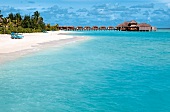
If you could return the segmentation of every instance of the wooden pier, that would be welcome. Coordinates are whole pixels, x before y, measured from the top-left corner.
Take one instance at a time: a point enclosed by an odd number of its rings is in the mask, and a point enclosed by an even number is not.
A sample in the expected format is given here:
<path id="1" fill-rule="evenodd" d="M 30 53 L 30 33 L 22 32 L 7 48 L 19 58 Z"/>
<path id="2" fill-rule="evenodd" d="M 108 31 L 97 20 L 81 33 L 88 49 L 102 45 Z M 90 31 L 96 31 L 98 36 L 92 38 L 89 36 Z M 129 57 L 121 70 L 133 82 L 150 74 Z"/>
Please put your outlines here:
<path id="1" fill-rule="evenodd" d="M 84 26 L 76 26 L 78 27 L 72 26 L 60 26 L 56 29 L 62 30 L 69 31 L 99 31 L 97 30 L 102 31 L 110 30 L 108 31 L 112 30 L 123 31 L 156 31 L 157 29 L 157 28 L 150 25 L 146 23 L 138 23 L 134 20 L 130 21 L 127 21 L 120 24 L 115 27 L 111 26 L 105 27 L 107 26 L 91 26 L 93 27 L 88 26 L 82 27 Z"/>
<path id="2" fill-rule="evenodd" d="M 92 27 L 88 26 L 84 26 L 86 27 L 80 26 L 75 27 L 73 26 L 61 26 L 57 27 L 57 29 L 67 31 L 92 31 L 105 30 L 115 30 L 113 26 L 105 27 L 107 26 L 99 26 L 101 27 L 95 26 Z"/>

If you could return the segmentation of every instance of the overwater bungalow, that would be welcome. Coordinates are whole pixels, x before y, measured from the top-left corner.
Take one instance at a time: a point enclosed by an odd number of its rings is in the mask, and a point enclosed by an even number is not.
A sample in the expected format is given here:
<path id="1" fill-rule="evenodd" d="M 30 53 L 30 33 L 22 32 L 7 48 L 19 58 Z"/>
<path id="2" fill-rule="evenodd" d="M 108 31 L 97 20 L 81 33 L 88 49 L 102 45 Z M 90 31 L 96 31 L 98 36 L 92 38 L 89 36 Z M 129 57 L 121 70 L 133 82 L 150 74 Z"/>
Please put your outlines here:
<path id="1" fill-rule="evenodd" d="M 157 28 L 152 26 L 152 28 L 151 26 L 152 31 L 157 31 Z"/>
<path id="2" fill-rule="evenodd" d="M 61 30 L 67 30 L 67 26 L 59 26 L 58 29 Z"/>
<path id="3" fill-rule="evenodd" d="M 117 30 L 122 31 L 127 31 L 128 26 L 129 28 L 128 24 L 130 23 L 127 22 L 123 22 L 125 23 L 122 23 L 117 26 L 116 27 Z"/>
<path id="4" fill-rule="evenodd" d="M 109 26 L 108 25 L 107 30 L 114 30 L 114 27 L 113 26 Z"/>
<path id="5" fill-rule="evenodd" d="M 83 30 L 83 27 L 82 26 L 78 26 L 77 25 L 76 30 Z"/>
<path id="6" fill-rule="evenodd" d="M 137 25 L 139 27 L 139 31 L 151 31 L 152 26 L 146 23 L 141 23 Z"/>
<path id="7" fill-rule="evenodd" d="M 86 26 L 85 25 L 84 30 L 90 30 L 92 28 L 90 26 Z"/>
<path id="8" fill-rule="evenodd" d="M 102 26 L 98 28 L 100 29 L 98 30 L 106 30 L 108 29 L 104 26 Z"/>
<path id="9" fill-rule="evenodd" d="M 62 29 L 61 26 L 58 26 L 57 29 L 60 30 Z"/>
<path id="10" fill-rule="evenodd" d="M 135 20 L 131 20 L 133 21 L 127 22 L 122 23 L 117 26 L 116 27 L 117 30 L 122 31 L 150 31 L 154 30 L 155 31 L 156 31 L 156 27 L 153 27 L 153 30 L 152 28 L 152 26 L 146 23 L 142 23 L 138 24 Z"/>
<path id="11" fill-rule="evenodd" d="M 98 30 L 99 29 L 98 26 L 94 26 L 93 25 L 92 30 Z"/>
<path id="12" fill-rule="evenodd" d="M 138 26 L 137 25 L 138 23 L 134 20 L 130 21 L 128 24 L 127 31 L 138 31 Z"/>
<path id="13" fill-rule="evenodd" d="M 67 29 L 69 31 L 74 31 L 75 27 L 74 29 L 74 26 L 68 26 Z"/>
<path id="14" fill-rule="evenodd" d="M 67 26 L 63 26 L 63 30 L 67 30 Z"/>
<path id="15" fill-rule="evenodd" d="M 58 30 L 62 30 L 62 27 L 60 26 L 56 28 L 60 29 Z"/>

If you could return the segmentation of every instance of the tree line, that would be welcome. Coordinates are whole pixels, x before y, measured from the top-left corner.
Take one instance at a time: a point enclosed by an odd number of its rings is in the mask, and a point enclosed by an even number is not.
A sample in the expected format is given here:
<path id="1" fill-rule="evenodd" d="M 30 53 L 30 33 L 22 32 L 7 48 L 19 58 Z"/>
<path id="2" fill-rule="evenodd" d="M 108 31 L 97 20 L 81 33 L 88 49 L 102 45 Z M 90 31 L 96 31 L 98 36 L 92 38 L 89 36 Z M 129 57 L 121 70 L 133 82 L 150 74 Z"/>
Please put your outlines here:
<path id="1" fill-rule="evenodd" d="M 53 26 L 52 26 L 49 24 L 45 24 L 44 21 L 43 17 L 41 17 L 39 12 L 37 11 L 34 12 L 32 16 L 28 15 L 23 16 L 22 17 L 20 13 L 13 14 L 13 13 L 8 14 L 8 16 L 7 17 L 3 17 L 2 12 L 1 14 L 1 9 L 0 12 L 0 34 L 10 34 L 11 32 L 24 33 L 43 32 L 41 31 L 53 31 L 51 30 L 55 31 L 59 29 L 56 28 L 58 28 L 58 24 L 57 24 Z"/>

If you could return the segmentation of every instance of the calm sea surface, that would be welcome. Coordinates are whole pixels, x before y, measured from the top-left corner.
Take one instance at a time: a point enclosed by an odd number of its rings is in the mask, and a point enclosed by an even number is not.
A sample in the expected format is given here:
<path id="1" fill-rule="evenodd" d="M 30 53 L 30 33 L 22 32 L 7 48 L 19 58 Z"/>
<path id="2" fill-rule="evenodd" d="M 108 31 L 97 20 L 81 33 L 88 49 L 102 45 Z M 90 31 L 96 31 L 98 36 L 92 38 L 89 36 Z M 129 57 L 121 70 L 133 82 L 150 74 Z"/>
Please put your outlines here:
<path id="1" fill-rule="evenodd" d="M 0 112 L 76 112 L 170 112 L 170 31 L 165 30 L 154 32 L 129 32 L 107 31 L 97 31 L 80 33 L 75 35 L 91 36 L 91 39 L 86 41 L 68 45 L 58 48 L 53 48 L 30 55 L 5 64 L 0 66 Z"/>

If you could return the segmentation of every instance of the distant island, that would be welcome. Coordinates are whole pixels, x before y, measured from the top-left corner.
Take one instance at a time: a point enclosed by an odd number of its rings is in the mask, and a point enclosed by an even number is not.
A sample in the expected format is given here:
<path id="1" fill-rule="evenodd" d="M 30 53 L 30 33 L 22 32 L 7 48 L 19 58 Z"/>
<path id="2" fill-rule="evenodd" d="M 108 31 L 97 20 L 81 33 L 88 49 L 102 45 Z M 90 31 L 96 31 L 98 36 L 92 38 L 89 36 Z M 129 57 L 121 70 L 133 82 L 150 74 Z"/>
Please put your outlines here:
<path id="1" fill-rule="evenodd" d="M 13 14 L 13 13 L 8 14 L 8 16 L 7 17 L 3 17 L 2 13 L 1 15 L 1 9 L 0 12 L 0 34 L 10 34 L 11 32 L 26 33 L 40 32 L 47 31 L 56 31 L 58 26 L 58 24 L 57 24 L 53 26 L 52 26 L 49 24 L 45 24 L 43 20 L 44 20 L 43 17 L 41 17 L 39 12 L 37 11 L 34 12 L 33 15 L 29 16 L 31 15 L 26 15 L 22 17 L 20 13 Z"/>

